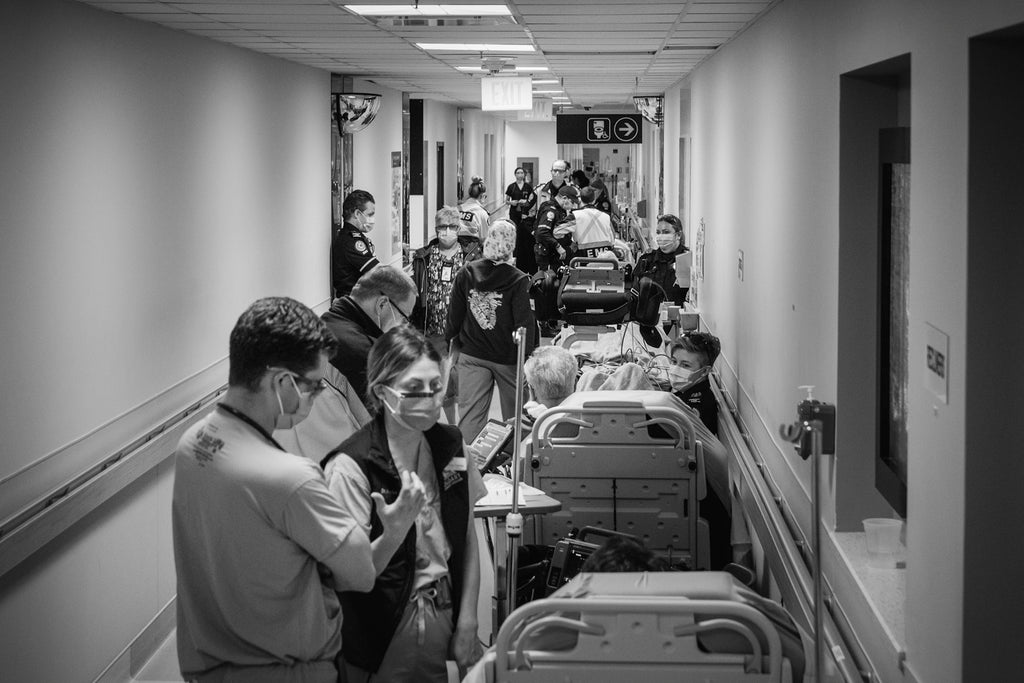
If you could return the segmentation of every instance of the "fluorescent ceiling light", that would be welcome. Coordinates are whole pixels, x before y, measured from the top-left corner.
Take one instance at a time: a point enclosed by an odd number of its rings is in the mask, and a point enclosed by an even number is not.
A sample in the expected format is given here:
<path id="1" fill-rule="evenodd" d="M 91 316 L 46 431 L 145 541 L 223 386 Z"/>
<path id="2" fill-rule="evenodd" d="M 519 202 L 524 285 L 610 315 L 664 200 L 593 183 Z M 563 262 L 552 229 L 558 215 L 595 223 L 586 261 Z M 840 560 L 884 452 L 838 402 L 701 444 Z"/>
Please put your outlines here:
<path id="1" fill-rule="evenodd" d="M 517 66 L 515 69 L 516 72 L 541 72 L 548 71 L 548 67 L 540 66 L 535 67 Z M 486 71 L 482 66 L 459 66 L 455 68 L 460 71 L 467 72 L 477 73 Z"/>
<path id="2" fill-rule="evenodd" d="M 395 5 L 344 5 L 345 9 L 362 16 L 459 16 L 463 17 L 474 16 L 511 16 L 511 11 L 504 5 L 439 4 L 431 5 L 415 4 Z"/>
<path id="3" fill-rule="evenodd" d="M 534 85 L 549 84 L 559 84 L 559 79 L 534 79 L 533 82 Z"/>
<path id="4" fill-rule="evenodd" d="M 493 44 L 471 43 L 416 43 L 416 46 L 427 51 L 451 51 L 474 52 L 497 52 L 501 53 L 520 52 L 535 52 L 534 45 L 524 44 Z"/>

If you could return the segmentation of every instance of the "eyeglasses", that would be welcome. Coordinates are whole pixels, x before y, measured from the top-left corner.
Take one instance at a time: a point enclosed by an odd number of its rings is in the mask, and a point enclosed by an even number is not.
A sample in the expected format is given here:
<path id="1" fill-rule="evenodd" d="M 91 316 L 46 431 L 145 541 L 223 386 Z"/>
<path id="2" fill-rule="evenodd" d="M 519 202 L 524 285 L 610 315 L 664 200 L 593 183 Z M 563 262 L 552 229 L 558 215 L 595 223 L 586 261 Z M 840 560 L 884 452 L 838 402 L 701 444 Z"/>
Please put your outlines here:
<path id="1" fill-rule="evenodd" d="M 552 168 L 551 171 L 553 173 L 566 173 L 568 169 L 560 168 Z"/>
<path id="2" fill-rule="evenodd" d="M 457 231 L 461 226 L 457 224 L 442 224 L 435 226 L 435 231 L 439 233 L 447 231 Z"/>
<path id="3" fill-rule="evenodd" d="M 400 391 L 388 386 L 383 387 L 400 398 L 431 398 L 441 393 L 445 390 L 441 388 L 429 391 Z"/>
<path id="4" fill-rule="evenodd" d="M 327 383 L 325 379 L 312 380 L 285 368 L 279 367 L 267 366 L 267 369 L 274 372 L 285 372 L 295 381 L 296 385 L 306 388 L 306 391 L 300 391 L 300 393 L 313 396 L 314 397 L 327 388 Z"/>
<path id="5" fill-rule="evenodd" d="M 404 312 L 395 302 L 381 292 L 381 294 L 385 296 L 390 304 L 402 317 L 405 323 L 411 324 L 409 315 Z"/>

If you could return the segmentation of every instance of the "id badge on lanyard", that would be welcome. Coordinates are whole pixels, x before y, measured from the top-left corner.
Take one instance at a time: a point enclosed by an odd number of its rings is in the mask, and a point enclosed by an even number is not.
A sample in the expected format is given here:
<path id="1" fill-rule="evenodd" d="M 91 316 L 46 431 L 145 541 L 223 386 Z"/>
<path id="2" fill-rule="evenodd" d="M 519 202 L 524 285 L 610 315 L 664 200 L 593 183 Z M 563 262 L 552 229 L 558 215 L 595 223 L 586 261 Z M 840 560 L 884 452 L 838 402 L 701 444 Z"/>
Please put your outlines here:
<path id="1" fill-rule="evenodd" d="M 447 283 L 452 281 L 452 277 L 453 265 L 443 265 L 441 271 L 441 281 Z"/>

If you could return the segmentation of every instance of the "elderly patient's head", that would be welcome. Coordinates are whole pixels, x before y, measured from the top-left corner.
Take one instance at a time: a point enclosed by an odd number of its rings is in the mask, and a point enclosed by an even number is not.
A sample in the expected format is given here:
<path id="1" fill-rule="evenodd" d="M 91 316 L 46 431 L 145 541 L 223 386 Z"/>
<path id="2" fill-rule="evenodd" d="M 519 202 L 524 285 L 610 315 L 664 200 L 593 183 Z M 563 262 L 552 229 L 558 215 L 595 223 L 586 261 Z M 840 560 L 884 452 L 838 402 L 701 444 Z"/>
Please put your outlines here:
<path id="1" fill-rule="evenodd" d="M 536 401 L 550 408 L 558 405 L 574 392 L 578 368 L 576 360 L 572 353 L 566 349 L 558 346 L 543 346 L 537 348 L 526 361 L 524 365 L 524 373 Z"/>

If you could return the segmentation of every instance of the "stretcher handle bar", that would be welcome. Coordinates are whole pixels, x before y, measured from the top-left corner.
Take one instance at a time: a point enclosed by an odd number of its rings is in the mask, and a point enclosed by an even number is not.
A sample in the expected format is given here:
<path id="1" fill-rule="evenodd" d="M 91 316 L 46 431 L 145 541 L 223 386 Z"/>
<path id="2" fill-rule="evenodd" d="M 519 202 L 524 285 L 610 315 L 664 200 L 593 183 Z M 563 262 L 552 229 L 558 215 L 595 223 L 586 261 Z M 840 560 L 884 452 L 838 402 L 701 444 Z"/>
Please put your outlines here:
<path id="1" fill-rule="evenodd" d="M 693 623 L 676 626 L 672 633 L 678 637 L 684 637 L 718 629 L 722 629 L 734 631 L 746 639 L 751 648 L 752 655 L 745 669 L 747 673 L 763 673 L 763 657 L 761 645 L 751 629 L 744 623 L 729 618 L 716 618 Z"/>
<path id="2" fill-rule="evenodd" d="M 569 265 L 570 268 L 574 268 L 585 267 L 592 264 L 611 264 L 614 270 L 618 270 L 620 265 L 617 259 L 586 257 L 575 257 L 570 260 Z"/>
<path id="3" fill-rule="evenodd" d="M 580 620 L 559 616 L 553 616 L 542 617 L 526 624 L 517 636 L 515 654 L 513 660 L 513 667 L 517 669 L 522 666 L 532 670 L 532 664 L 523 652 L 527 640 L 527 636 L 548 627 L 562 627 L 580 633 L 598 636 L 605 636 L 606 628 L 596 624 L 589 624 Z"/>
<path id="4" fill-rule="evenodd" d="M 688 436 L 684 431 L 679 429 L 679 424 L 676 422 L 663 417 L 653 417 L 653 418 L 637 422 L 632 425 L 632 429 L 638 429 L 656 424 L 666 426 L 676 432 L 677 435 L 676 448 L 685 447 L 688 443 L 692 443 L 692 440 L 687 438 Z"/>
<path id="5" fill-rule="evenodd" d="M 582 406 L 558 406 L 550 408 L 541 415 L 534 427 L 531 437 L 533 445 L 551 448 L 553 444 L 549 434 L 556 424 L 568 423 L 591 428 L 595 425 L 582 421 L 586 415 L 602 416 L 610 412 L 625 415 L 640 415 L 652 423 L 656 420 L 662 420 L 661 424 L 668 424 L 680 434 L 680 439 L 675 443 L 678 448 L 683 442 L 690 443 L 694 442 L 693 426 L 688 416 L 679 409 L 666 406 L 645 407 L 635 401 L 611 400 L 606 401 L 602 400 L 585 402 Z M 634 427 L 642 426 L 647 423 L 636 423 Z"/>
<path id="6" fill-rule="evenodd" d="M 764 614 L 752 606 L 733 600 L 690 600 L 681 595 L 629 596 L 603 595 L 599 597 L 573 598 L 550 598 L 537 600 L 526 604 L 515 610 L 501 626 L 495 642 L 495 673 L 499 675 L 509 671 L 509 651 L 512 637 L 519 631 L 525 630 L 523 623 L 536 617 L 565 612 L 581 614 L 581 620 L 585 614 L 612 614 L 707 615 L 713 618 L 728 617 L 742 619 L 764 635 L 768 648 L 769 674 L 777 679 L 781 672 L 782 654 L 781 639 L 776 629 Z"/>

